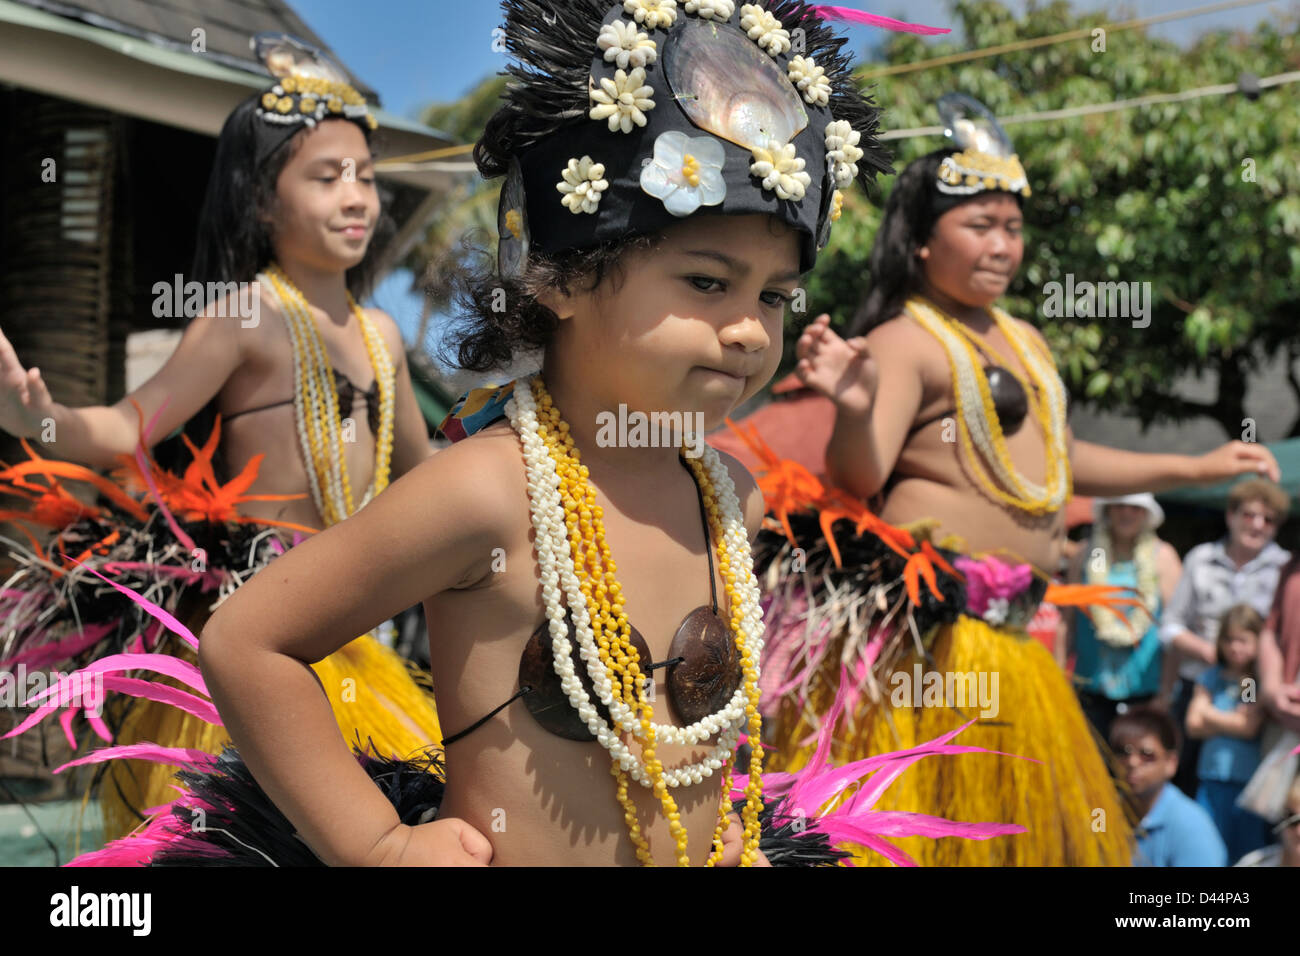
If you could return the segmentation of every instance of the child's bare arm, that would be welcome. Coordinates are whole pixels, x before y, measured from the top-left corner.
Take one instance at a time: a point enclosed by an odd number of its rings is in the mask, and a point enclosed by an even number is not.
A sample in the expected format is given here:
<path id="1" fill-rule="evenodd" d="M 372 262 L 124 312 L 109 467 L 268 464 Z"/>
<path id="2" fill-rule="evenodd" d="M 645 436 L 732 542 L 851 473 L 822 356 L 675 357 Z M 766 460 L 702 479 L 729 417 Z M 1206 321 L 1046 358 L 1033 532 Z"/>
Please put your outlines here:
<path id="1" fill-rule="evenodd" d="M 154 376 L 115 405 L 73 408 L 54 401 L 38 369 L 23 369 L 10 343 L 0 333 L 0 429 L 21 437 L 43 439 L 47 451 L 59 457 L 99 468 L 115 464 L 116 455 L 132 453 L 139 438 L 139 418 L 131 400 L 139 403 L 146 425 L 157 410 L 162 409 L 150 437 L 156 443 L 190 418 L 218 393 L 241 362 L 239 319 L 201 316 L 189 324 L 175 352 Z M 53 424 L 51 440 L 46 440 L 48 425 Z"/>
<path id="2" fill-rule="evenodd" d="M 421 464 L 352 517 L 294 548 L 241 588 L 210 620 L 200 642 L 200 662 L 208 687 L 232 737 L 260 784 L 320 857 L 329 864 L 474 862 L 468 847 L 482 837 L 462 823 L 471 836 L 434 846 L 429 834 L 448 830 L 451 820 L 414 828 L 402 827 L 393 808 L 358 765 L 339 731 L 325 694 L 308 663 L 318 661 L 397 612 L 441 591 L 474 581 L 490 571 L 491 551 L 505 539 L 508 467 L 521 467 L 513 436 L 466 440 Z"/>

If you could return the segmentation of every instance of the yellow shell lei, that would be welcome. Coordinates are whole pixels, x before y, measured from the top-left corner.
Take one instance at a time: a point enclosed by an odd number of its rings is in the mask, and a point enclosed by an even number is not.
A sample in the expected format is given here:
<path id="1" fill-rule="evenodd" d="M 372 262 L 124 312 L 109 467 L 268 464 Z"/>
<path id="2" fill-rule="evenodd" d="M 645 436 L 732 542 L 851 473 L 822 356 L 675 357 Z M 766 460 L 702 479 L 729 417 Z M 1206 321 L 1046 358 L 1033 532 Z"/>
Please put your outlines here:
<path id="1" fill-rule="evenodd" d="M 1008 452 L 987 379 L 975 347 L 973 334 L 961 323 L 921 299 L 909 299 L 905 311 L 938 340 L 946 352 L 952 374 L 959 436 L 974 476 L 991 497 L 1011 507 L 1036 515 L 1052 514 L 1062 508 L 1070 495 L 1072 484 L 1066 441 L 1065 390 L 1049 353 L 1030 336 L 1024 334 L 1009 315 L 995 307 L 990 310 L 994 320 L 1028 374 L 1028 380 L 1013 369 L 1008 369 L 1024 386 L 1031 413 L 1042 430 L 1046 444 L 1047 486 L 1028 481 L 1017 469 Z M 999 480 L 995 483 L 988 470 Z"/>
<path id="2" fill-rule="evenodd" d="M 689 865 L 686 833 L 670 788 L 695 783 L 720 769 L 724 782 L 708 866 L 716 865 L 722 854 L 722 837 L 730 810 L 730 768 L 741 722 L 746 723 L 753 749 L 742 819 L 744 834 L 741 865 L 753 865 L 758 855 L 761 803 L 761 718 L 758 712 L 758 659 L 762 644 L 761 616 L 747 539 L 732 485 L 715 453 L 706 448 L 704 462 L 687 459 L 701 491 L 726 588 L 731 630 L 742 661 L 744 685 L 726 708 L 687 729 L 653 724 L 653 712 L 623 606 L 622 591 L 604 534 L 603 513 L 568 429 L 539 377 L 518 387 L 506 410 L 524 445 L 539 563 L 555 653 L 555 666 L 572 704 L 610 753 L 617 794 L 639 862 L 655 865 L 628 792 L 628 773 L 658 796 L 670 825 L 678 865 Z M 589 632 L 596 653 L 587 666 L 598 694 L 618 726 L 610 728 L 597 713 L 575 675 L 560 596 L 562 580 L 569 598 L 580 640 Z M 715 733 L 720 739 L 711 757 L 700 763 L 667 770 L 655 754 L 658 742 L 695 743 Z M 642 746 L 639 759 L 623 745 L 617 728 L 625 729 Z"/>
<path id="3" fill-rule="evenodd" d="M 395 420 L 395 370 L 382 336 L 349 293 L 348 303 L 361 328 L 371 365 L 379 385 L 380 409 L 373 479 L 359 505 L 355 505 L 346 462 L 346 443 L 339 430 L 339 410 L 332 365 L 304 295 L 278 265 L 272 264 L 258 279 L 267 282 L 280 303 L 293 348 L 295 375 L 295 418 L 304 464 L 314 501 L 327 527 L 345 519 L 386 488 L 389 479 Z"/>

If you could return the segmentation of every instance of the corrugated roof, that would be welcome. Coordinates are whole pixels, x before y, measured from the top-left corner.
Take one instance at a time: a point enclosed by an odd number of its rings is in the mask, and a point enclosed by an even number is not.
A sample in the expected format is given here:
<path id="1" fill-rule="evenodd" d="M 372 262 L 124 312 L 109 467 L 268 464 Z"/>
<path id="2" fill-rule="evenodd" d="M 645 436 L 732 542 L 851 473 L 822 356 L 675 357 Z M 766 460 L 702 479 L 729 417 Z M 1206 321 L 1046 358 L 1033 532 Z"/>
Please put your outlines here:
<path id="1" fill-rule="evenodd" d="M 195 28 L 204 28 L 206 56 L 215 61 L 264 76 L 266 71 L 249 49 L 249 37 L 260 31 L 285 32 L 321 49 L 342 65 L 355 87 L 373 104 L 380 105 L 376 92 L 358 80 L 318 35 L 283 0 L 96 0 L 90 3 L 72 0 L 13 0 L 23 5 L 144 40 L 165 49 L 191 53 Z"/>

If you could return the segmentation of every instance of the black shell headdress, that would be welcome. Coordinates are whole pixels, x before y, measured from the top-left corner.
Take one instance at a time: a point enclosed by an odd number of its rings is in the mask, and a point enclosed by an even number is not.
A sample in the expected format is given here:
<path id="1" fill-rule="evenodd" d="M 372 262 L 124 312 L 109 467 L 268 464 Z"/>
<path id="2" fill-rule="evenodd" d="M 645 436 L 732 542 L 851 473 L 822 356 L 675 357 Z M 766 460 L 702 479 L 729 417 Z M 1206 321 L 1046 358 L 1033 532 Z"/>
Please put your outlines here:
<path id="1" fill-rule="evenodd" d="M 523 266 L 529 246 L 548 255 L 658 230 L 694 213 L 774 215 L 802 232 L 801 270 L 811 269 L 840 212 L 841 192 L 856 179 L 869 186 L 878 174 L 890 172 L 889 156 L 878 140 L 878 109 L 857 87 L 844 44 L 812 6 L 799 0 L 742 3 L 729 0 L 505 0 L 505 46 L 514 59 L 504 100 L 474 152 L 483 176 L 507 175 L 499 212 L 501 272 L 514 275 Z"/>

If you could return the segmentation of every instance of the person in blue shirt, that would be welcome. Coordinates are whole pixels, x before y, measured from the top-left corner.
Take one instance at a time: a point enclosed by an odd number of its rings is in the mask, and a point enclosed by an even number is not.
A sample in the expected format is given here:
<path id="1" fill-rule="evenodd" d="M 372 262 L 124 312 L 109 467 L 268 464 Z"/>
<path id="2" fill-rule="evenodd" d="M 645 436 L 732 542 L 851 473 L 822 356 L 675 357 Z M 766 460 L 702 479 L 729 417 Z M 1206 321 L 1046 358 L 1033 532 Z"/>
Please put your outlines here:
<path id="1" fill-rule="evenodd" d="M 1226 844 L 1231 861 L 1270 843 L 1268 822 L 1235 804 L 1236 800 L 1260 763 L 1259 737 L 1265 714 L 1256 700 L 1256 663 L 1263 617 L 1250 605 L 1238 604 L 1226 611 L 1217 631 L 1217 665 L 1198 677 L 1186 718 L 1186 732 L 1190 737 L 1202 740 L 1197 768 L 1198 786 L 1195 801 L 1208 811 Z"/>
<path id="2" fill-rule="evenodd" d="M 1163 519 L 1163 510 L 1150 493 L 1095 499 L 1093 532 L 1086 546 L 1080 548 L 1072 560 L 1067 579 L 1072 583 L 1132 587 L 1142 605 L 1117 614 L 1103 608 L 1073 609 L 1065 614 L 1065 640 L 1059 643 L 1058 662 L 1064 666 L 1070 649 L 1075 650 L 1074 680 L 1082 709 L 1103 740 L 1116 714 L 1138 705 L 1166 706 L 1169 702 L 1155 699 L 1162 686 L 1163 648 L 1158 631 L 1162 609 L 1174 593 L 1181 574 L 1181 563 L 1175 548 L 1155 535 Z"/>
<path id="3" fill-rule="evenodd" d="M 1137 848 L 1133 864 L 1140 866 L 1177 867 L 1222 867 L 1227 865 L 1227 850 L 1209 814 L 1170 782 L 1177 772 L 1180 743 L 1178 729 L 1167 714 L 1149 707 L 1138 707 L 1118 715 L 1111 724 L 1109 743 L 1120 759 L 1141 818 L 1137 833 Z"/>

